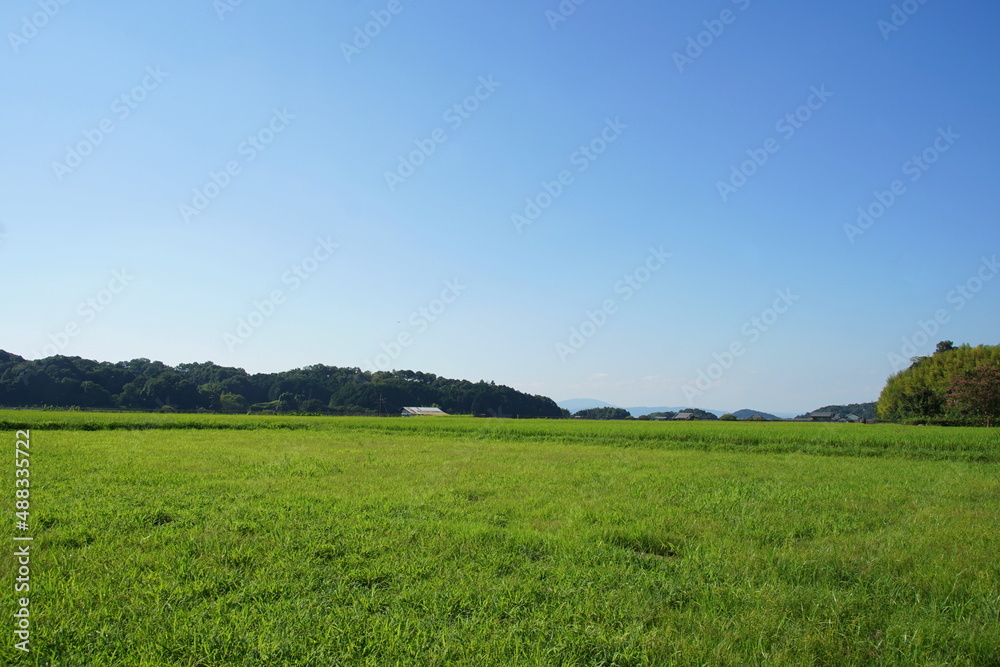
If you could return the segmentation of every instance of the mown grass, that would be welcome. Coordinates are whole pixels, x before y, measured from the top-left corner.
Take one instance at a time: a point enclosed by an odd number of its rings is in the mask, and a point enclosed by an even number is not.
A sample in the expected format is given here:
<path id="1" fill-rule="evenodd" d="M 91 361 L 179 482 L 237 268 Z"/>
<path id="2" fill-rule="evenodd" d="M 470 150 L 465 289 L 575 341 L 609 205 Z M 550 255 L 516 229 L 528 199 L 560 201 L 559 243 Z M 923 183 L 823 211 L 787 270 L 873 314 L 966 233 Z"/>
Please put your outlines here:
<path id="1" fill-rule="evenodd" d="M 982 430 L 788 424 L 627 424 L 425 419 L 320 419 L 295 428 L 183 429 L 170 419 L 224 419 L 165 415 L 166 428 L 32 431 L 32 653 L 24 657 L 4 643 L 0 660 L 38 665 L 491 665 L 1000 664 L 1000 467 L 990 453 L 996 436 Z M 12 581 L 15 561 L 6 551 L 0 560 L 5 581 Z M 1 413 L 3 420 L 24 419 L 24 413 Z M 813 446 L 823 457 L 793 449 Z"/>

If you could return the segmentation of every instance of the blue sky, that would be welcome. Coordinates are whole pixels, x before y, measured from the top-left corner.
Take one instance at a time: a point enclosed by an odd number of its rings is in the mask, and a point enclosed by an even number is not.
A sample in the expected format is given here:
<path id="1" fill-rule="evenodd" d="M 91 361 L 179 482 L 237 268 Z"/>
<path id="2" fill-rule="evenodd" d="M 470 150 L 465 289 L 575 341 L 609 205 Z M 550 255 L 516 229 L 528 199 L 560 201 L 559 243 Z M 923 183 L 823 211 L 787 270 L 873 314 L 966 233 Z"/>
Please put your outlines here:
<path id="1" fill-rule="evenodd" d="M 833 403 L 874 400 L 901 358 L 931 352 L 939 339 L 996 345 L 1000 290 L 993 259 L 1000 250 L 997 129 L 1000 5 L 984 2 L 690 2 L 678 7 L 636 1 L 561 3 L 365 2 L 361 3 L 181 2 L 155 6 L 15 0 L 1 11 L 3 80 L 0 245 L 2 348 L 33 359 L 57 353 L 112 361 L 144 357 L 175 363 L 210 360 L 258 373 L 320 363 L 376 369 L 406 368 L 473 380 L 488 379 L 559 400 L 588 396 L 621 405 L 663 405 L 798 412 Z"/>

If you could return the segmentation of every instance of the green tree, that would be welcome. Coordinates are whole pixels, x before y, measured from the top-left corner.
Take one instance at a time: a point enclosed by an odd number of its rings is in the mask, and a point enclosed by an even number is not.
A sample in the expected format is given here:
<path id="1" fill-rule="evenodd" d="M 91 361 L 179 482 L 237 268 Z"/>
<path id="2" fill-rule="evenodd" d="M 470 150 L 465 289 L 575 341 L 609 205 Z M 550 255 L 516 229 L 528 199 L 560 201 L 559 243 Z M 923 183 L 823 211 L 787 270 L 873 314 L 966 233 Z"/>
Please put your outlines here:
<path id="1" fill-rule="evenodd" d="M 619 408 L 603 407 L 578 411 L 574 416 L 586 419 L 615 420 L 623 420 L 631 417 L 631 414 L 626 410 Z"/>
<path id="2" fill-rule="evenodd" d="M 718 420 L 719 418 L 713 413 L 697 408 L 685 408 L 679 412 L 688 412 L 693 414 L 697 420 Z"/>
<path id="3" fill-rule="evenodd" d="M 1000 364 L 984 364 L 955 375 L 951 380 L 948 393 L 949 403 L 958 409 L 962 414 L 975 420 L 984 422 L 988 428 L 1000 418 Z"/>
<path id="4" fill-rule="evenodd" d="M 949 341 L 940 341 L 936 347 L 935 354 L 939 354 L 947 352 L 956 349 L 954 345 L 953 341 L 947 340 Z"/>
<path id="5" fill-rule="evenodd" d="M 280 395 L 279 397 L 275 402 L 275 410 L 278 412 L 294 412 L 297 408 L 298 402 L 293 394 L 287 392 Z"/>
<path id="6" fill-rule="evenodd" d="M 307 399 L 299 403 L 299 411 L 304 413 L 317 414 L 326 412 L 326 405 L 324 402 L 317 399 Z"/>
<path id="7" fill-rule="evenodd" d="M 245 397 L 239 394 L 223 393 L 219 395 L 220 411 L 227 413 L 242 413 L 247 411 L 248 403 Z"/>
<path id="8" fill-rule="evenodd" d="M 80 388 L 83 398 L 82 407 L 113 407 L 114 400 L 110 393 L 101 386 L 91 380 L 87 380 L 81 383 Z"/>
<path id="9" fill-rule="evenodd" d="M 718 420 L 725 421 L 736 421 L 737 417 L 731 413 L 727 413 L 720 416 Z"/>
<path id="10" fill-rule="evenodd" d="M 877 404 L 878 418 L 890 421 L 923 420 L 939 420 L 945 422 L 957 422 L 962 420 L 963 414 L 958 408 L 958 404 L 949 400 L 950 385 L 953 378 L 963 372 L 984 364 L 1000 364 L 1000 346 L 977 346 L 961 345 L 943 353 L 917 359 L 910 367 L 890 377 L 882 391 Z"/>

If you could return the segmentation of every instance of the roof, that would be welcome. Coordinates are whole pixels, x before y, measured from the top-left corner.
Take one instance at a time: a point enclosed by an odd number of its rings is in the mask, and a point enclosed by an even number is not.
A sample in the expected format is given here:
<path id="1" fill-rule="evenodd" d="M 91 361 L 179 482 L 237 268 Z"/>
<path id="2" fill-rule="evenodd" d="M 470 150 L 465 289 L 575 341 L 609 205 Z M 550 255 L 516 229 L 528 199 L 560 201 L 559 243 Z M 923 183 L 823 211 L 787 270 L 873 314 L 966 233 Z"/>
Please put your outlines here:
<path id="1" fill-rule="evenodd" d="M 432 407 L 404 407 L 402 412 L 417 416 L 449 416 L 439 408 Z"/>
<path id="2" fill-rule="evenodd" d="M 674 416 L 673 419 L 678 420 L 692 420 L 696 419 L 695 414 L 690 412 L 681 412 Z"/>
<path id="3" fill-rule="evenodd" d="M 836 416 L 836 413 L 832 412 L 812 412 L 807 416 L 814 418 L 832 418 Z"/>

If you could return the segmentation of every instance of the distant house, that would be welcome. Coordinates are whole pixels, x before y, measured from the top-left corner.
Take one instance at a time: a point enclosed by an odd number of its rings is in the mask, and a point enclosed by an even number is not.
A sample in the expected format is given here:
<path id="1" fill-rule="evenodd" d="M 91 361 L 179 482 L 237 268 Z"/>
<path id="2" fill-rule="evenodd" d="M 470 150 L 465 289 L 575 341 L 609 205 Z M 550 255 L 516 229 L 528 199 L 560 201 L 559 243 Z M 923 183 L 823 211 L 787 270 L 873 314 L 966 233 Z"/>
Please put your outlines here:
<path id="1" fill-rule="evenodd" d="M 864 420 L 855 415 L 851 414 L 844 416 L 840 416 L 835 420 L 839 423 L 863 423 Z"/>
<path id="2" fill-rule="evenodd" d="M 400 415 L 406 417 L 413 416 L 449 416 L 445 412 L 438 408 L 430 407 L 404 407 Z"/>
<path id="3" fill-rule="evenodd" d="M 835 422 L 839 417 L 838 413 L 831 412 L 812 412 L 807 415 L 808 420 L 812 422 Z"/>
<path id="4" fill-rule="evenodd" d="M 681 412 L 674 416 L 672 420 L 684 420 L 688 421 L 693 420 L 698 420 L 697 416 L 693 413 L 689 412 Z"/>

